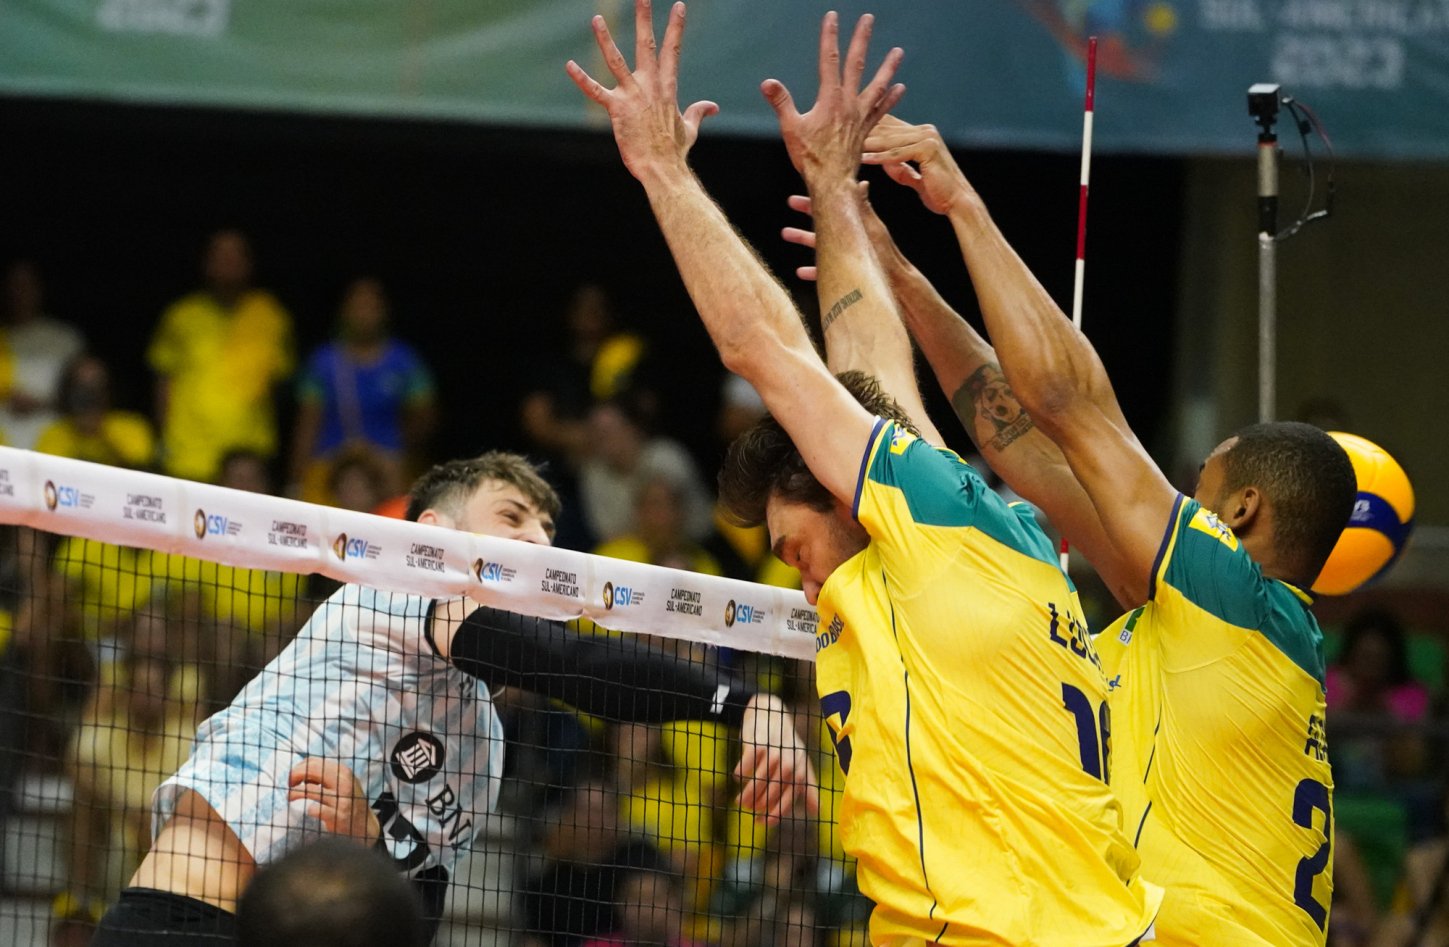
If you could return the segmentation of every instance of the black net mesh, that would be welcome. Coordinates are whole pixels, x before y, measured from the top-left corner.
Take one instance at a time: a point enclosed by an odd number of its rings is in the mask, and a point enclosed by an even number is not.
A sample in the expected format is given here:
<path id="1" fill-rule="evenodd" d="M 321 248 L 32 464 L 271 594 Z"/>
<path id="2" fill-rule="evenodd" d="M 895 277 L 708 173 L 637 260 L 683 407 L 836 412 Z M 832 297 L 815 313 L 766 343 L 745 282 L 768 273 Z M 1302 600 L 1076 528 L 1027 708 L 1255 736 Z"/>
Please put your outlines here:
<path id="1" fill-rule="evenodd" d="M 585 714 L 535 678 L 499 676 L 483 681 L 403 642 L 423 625 L 428 601 L 341 585 L 323 577 L 239 567 L 14 527 L 0 533 L 0 944 L 88 943 L 98 918 L 175 918 L 176 935 L 111 943 L 223 942 L 232 919 L 207 906 L 244 887 L 253 870 L 310 838 L 341 835 L 362 851 L 378 848 L 419 894 L 438 944 L 570 945 L 616 943 L 727 945 L 863 944 L 869 904 L 859 894 L 834 828 L 841 778 L 817 703 L 810 663 L 608 631 L 584 621 L 546 626 L 555 644 L 604 657 L 599 664 L 658 661 L 701 680 L 721 680 L 781 698 L 820 778 L 820 813 L 797 806 L 772 827 L 739 808 L 735 766 L 742 752 L 738 727 L 715 719 L 642 722 Z M 616 696 L 598 703 L 619 718 L 638 717 L 640 678 L 606 679 L 573 682 L 590 708 L 594 687 Z M 191 789 L 218 771 L 229 775 L 204 812 Z M 121 895 L 132 886 L 203 895 L 194 902 Z M 148 858 L 159 813 L 174 851 Z"/>

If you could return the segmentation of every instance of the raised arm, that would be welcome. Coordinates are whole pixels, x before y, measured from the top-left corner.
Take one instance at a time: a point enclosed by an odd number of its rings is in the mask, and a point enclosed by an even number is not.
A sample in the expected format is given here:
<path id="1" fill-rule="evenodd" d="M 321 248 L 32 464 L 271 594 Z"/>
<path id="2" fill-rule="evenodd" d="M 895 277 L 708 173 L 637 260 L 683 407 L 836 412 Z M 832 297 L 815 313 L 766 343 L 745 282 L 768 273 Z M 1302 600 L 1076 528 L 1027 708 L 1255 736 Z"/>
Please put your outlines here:
<path id="1" fill-rule="evenodd" d="M 1127 425 L 1102 364 L 1086 338 L 1071 323 L 1006 242 L 934 128 L 893 121 L 878 126 L 867 143 L 866 162 L 882 164 L 893 179 L 915 189 L 929 209 L 950 219 L 972 278 L 987 326 L 1011 392 L 1034 424 L 1058 446 L 1094 508 L 1111 552 L 1093 551 L 1107 563 L 1108 579 L 1118 599 L 1128 605 L 1146 600 L 1153 565 L 1177 494 Z M 1090 528 L 1081 537 L 1066 533 L 1075 542 L 1090 544 Z"/>
<path id="2" fill-rule="evenodd" d="M 1013 490 L 1044 511 L 1049 519 L 1086 556 L 1126 608 L 1140 603 L 1124 596 L 1122 586 L 1131 584 L 1132 571 L 1125 568 L 1105 532 L 1095 508 L 1068 465 L 1060 449 L 1035 426 L 1006 381 L 992 348 L 946 301 L 926 277 L 904 255 L 868 201 L 863 201 L 863 221 L 909 334 L 921 348 L 962 425 L 989 465 Z M 785 240 L 814 248 L 816 241 L 814 231 L 786 227 Z M 790 207 L 809 215 L 813 206 L 807 196 L 791 196 Z M 802 278 L 815 279 L 815 267 L 801 268 Z"/>
<path id="3" fill-rule="evenodd" d="M 816 223 L 821 236 L 817 249 L 818 271 L 817 286 L 827 365 L 833 373 L 856 369 L 875 376 L 928 440 L 940 446 L 943 442 L 927 415 L 918 387 L 912 346 L 864 230 L 857 174 L 860 156 L 851 147 L 863 123 L 871 119 L 879 88 L 900 59 L 900 50 L 891 50 L 871 84 L 860 88 L 874 18 L 868 14 L 860 18 L 845 56 L 843 73 L 840 65 L 838 16 L 832 12 L 823 19 L 820 40 L 820 85 L 815 105 L 802 115 L 786 87 L 774 78 L 762 83 L 762 92 L 775 110 L 791 161 L 817 199 Z"/>
<path id="4" fill-rule="evenodd" d="M 834 380 L 816 353 L 788 294 L 734 229 L 688 167 L 686 157 L 702 119 L 717 109 L 711 102 L 697 102 L 680 114 L 676 102 L 676 76 L 685 15 L 684 3 L 673 5 L 662 51 L 657 54 L 648 0 L 636 0 L 636 69 L 631 74 L 602 17 L 593 19 L 594 33 L 605 62 L 619 84 L 610 91 L 594 80 L 575 62 L 569 61 L 567 72 L 585 94 L 607 108 L 624 165 L 641 182 L 691 298 L 726 367 L 750 381 L 792 439 L 820 483 L 845 504 L 853 499 L 861 456 L 867 445 L 874 419 Z M 879 106 L 888 108 L 892 101 L 882 89 Z"/>
<path id="5" fill-rule="evenodd" d="M 515 687 L 562 701 L 590 715 L 618 722 L 658 723 L 686 719 L 720 722 L 740 728 L 743 755 L 735 774 L 742 780 L 741 805 L 769 822 L 778 821 L 800 799 L 811 812 L 818 808 L 817 781 L 792 717 L 778 697 L 753 690 L 738 681 L 679 658 L 647 649 L 637 637 L 586 639 L 558 623 L 454 599 L 437 601 L 429 621 L 429 638 L 436 653 L 462 671 L 486 683 L 490 688 Z"/>

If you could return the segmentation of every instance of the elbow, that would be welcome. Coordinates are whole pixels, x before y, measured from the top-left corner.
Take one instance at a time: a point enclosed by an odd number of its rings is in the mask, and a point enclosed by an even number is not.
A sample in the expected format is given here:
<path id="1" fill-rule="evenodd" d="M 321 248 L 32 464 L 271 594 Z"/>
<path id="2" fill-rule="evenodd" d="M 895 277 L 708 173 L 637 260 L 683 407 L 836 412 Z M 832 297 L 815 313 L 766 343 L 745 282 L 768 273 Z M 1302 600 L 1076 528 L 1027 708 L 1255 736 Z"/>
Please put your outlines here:
<path id="1" fill-rule="evenodd" d="M 718 353 L 725 370 L 750 380 L 751 369 L 743 346 L 735 343 L 723 343 L 718 346 Z"/>
<path id="2" fill-rule="evenodd" d="M 718 340 L 717 349 L 722 363 L 727 370 L 744 378 L 758 387 L 759 376 L 762 374 L 768 353 L 778 350 L 782 342 L 757 325 L 743 331 L 733 332 Z"/>
<path id="3" fill-rule="evenodd" d="M 1013 383 L 1013 389 L 1023 409 L 1032 419 L 1035 425 L 1050 437 L 1061 428 L 1078 394 L 1058 375 L 1048 374 L 1042 377 L 1034 377 L 1023 379 L 1020 385 Z"/>

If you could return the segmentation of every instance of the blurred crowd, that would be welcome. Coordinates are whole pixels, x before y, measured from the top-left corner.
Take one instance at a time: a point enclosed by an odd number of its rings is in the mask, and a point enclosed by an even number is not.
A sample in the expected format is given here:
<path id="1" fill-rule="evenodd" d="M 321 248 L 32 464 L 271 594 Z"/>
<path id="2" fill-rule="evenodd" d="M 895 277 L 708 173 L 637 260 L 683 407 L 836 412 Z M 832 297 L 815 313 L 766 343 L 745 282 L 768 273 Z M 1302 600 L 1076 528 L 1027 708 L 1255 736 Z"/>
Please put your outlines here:
<path id="1" fill-rule="evenodd" d="M 199 287 L 161 312 L 146 352 L 156 394 L 149 412 L 113 404 L 112 368 L 77 328 L 47 313 L 39 268 L 24 259 L 6 266 L 0 305 L 0 444 L 400 517 L 407 483 L 431 462 L 491 445 L 436 444 L 440 405 L 433 367 L 393 332 L 387 287 L 364 276 L 341 288 L 332 339 L 299 360 L 292 316 L 273 294 L 254 284 L 252 249 L 244 233 L 220 231 L 203 248 Z M 730 765 L 739 750 L 729 732 L 709 725 L 611 726 L 523 693 L 500 694 L 510 746 L 501 810 L 512 820 L 515 867 L 499 925 L 525 947 L 863 944 L 869 904 L 858 892 L 835 830 L 841 778 L 814 695 L 813 665 L 688 644 L 658 643 L 696 661 L 720 665 L 785 698 L 802 724 L 822 783 L 822 811 L 767 830 L 734 805 Z M 53 900 L 52 944 L 86 944 L 93 920 L 123 885 L 150 841 L 150 792 L 185 759 L 198 721 L 225 704 L 286 642 L 332 585 L 314 577 L 219 565 L 159 552 L 12 529 L 0 531 L 0 846 L 12 845 L 27 778 L 54 777 L 70 788 L 60 845 L 64 877 L 42 893 Z M 608 556 L 788 586 L 799 578 L 770 554 L 763 530 L 737 528 L 719 516 L 700 461 L 661 422 L 668 393 L 650 386 L 651 340 L 621 323 L 604 287 L 586 283 L 559 314 L 558 349 L 539 358 L 518 401 L 518 427 L 564 499 L 557 544 Z M 1446 830 L 1444 642 L 1377 609 L 1329 630 L 1328 728 L 1336 788 L 1332 943 L 1347 945 L 1449 944 L 1449 835 Z M 741 378 L 722 375 L 715 426 L 718 445 L 726 444 L 765 412 L 760 398 Z M 8 857 L 0 872 L 0 894 L 29 891 Z"/>

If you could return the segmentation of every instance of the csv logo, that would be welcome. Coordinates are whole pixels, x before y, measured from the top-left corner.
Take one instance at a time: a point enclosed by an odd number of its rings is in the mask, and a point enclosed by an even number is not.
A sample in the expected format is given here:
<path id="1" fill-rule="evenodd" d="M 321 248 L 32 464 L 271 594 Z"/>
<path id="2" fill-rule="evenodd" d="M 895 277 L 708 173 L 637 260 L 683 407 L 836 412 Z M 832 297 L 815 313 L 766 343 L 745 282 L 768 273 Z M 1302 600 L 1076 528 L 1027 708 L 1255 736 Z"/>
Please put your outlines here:
<path id="1" fill-rule="evenodd" d="M 333 552 L 341 560 L 369 558 L 370 559 L 377 558 L 380 551 L 378 547 L 359 537 L 350 538 L 344 533 L 340 533 L 333 544 Z"/>
<path id="2" fill-rule="evenodd" d="M 193 525 L 197 539 L 203 539 L 207 536 L 223 536 L 239 532 L 240 524 L 235 524 L 235 529 L 229 519 L 225 516 L 217 514 L 208 514 L 199 508 L 195 513 Z"/>
<path id="3" fill-rule="evenodd" d="M 753 605 L 746 603 L 739 603 L 731 600 L 726 604 L 725 615 L 725 621 L 726 627 L 731 627 L 737 623 L 742 624 L 761 623 L 764 619 L 764 613 Z"/>
<path id="4" fill-rule="evenodd" d="M 606 609 L 612 609 L 616 607 L 626 607 L 643 604 L 644 593 L 629 586 L 617 586 L 610 582 L 606 582 L 603 588 L 603 602 Z"/>
<path id="5" fill-rule="evenodd" d="M 52 481 L 46 481 L 43 492 L 45 504 L 48 510 L 55 511 L 58 507 L 71 508 L 81 508 L 91 505 L 86 502 L 86 496 L 76 487 L 56 484 Z"/>

